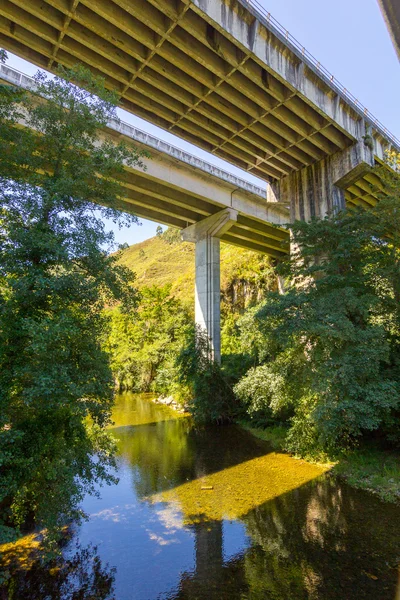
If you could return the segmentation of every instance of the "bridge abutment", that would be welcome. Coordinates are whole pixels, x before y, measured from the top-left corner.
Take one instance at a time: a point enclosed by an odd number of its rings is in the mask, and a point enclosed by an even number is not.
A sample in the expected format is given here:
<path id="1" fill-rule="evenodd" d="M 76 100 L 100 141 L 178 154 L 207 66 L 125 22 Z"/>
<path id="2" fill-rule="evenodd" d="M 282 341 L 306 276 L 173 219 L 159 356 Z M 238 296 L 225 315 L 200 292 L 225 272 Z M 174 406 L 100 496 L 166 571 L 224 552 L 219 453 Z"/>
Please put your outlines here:
<path id="1" fill-rule="evenodd" d="M 221 359 L 220 310 L 220 238 L 237 221 L 237 210 L 227 208 L 186 228 L 182 232 L 182 240 L 196 243 L 195 262 L 195 319 L 196 325 L 206 332 L 210 341 L 210 355 L 218 363 Z"/>

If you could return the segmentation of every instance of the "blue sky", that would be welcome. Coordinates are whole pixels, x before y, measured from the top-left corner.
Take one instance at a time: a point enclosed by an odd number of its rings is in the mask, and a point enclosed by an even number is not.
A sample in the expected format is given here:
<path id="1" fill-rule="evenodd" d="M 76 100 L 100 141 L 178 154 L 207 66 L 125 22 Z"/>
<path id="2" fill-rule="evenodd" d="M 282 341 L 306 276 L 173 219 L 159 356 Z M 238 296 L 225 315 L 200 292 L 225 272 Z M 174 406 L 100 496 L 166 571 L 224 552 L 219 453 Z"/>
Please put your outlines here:
<path id="1" fill-rule="evenodd" d="M 377 0 L 336 0 L 332 2 L 320 0 L 257 0 L 274 17 L 363 104 L 394 134 L 400 139 L 400 112 L 399 108 L 400 88 L 400 66 L 379 8 Z M 160 129 L 124 111 L 120 111 L 120 117 L 130 123 L 228 170 L 256 183 L 261 183 L 256 178 Z M 155 235 L 157 224 L 142 219 L 142 225 L 119 230 L 110 223 L 110 228 L 114 229 L 117 242 L 133 244 Z M 29 74 L 36 73 L 36 67 L 10 54 L 9 65 Z"/>

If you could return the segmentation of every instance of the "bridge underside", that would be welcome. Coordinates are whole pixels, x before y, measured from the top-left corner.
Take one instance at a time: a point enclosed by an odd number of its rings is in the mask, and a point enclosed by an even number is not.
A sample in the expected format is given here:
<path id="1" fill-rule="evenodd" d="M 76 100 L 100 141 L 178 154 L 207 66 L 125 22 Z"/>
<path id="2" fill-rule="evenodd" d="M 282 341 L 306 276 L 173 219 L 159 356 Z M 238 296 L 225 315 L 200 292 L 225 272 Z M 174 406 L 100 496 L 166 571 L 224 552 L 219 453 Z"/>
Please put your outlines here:
<path id="1" fill-rule="evenodd" d="M 390 33 L 392 38 L 393 43 L 400 60 L 400 3 L 396 0 L 379 0 L 380 5 L 385 19 Z"/>
<path id="2" fill-rule="evenodd" d="M 182 230 L 211 216 L 228 207 L 237 211 L 238 215 L 234 226 L 220 238 L 225 242 L 266 254 L 276 259 L 282 258 L 289 252 L 289 235 L 286 229 L 279 226 L 288 223 L 290 217 L 288 207 L 275 202 L 268 202 L 265 190 L 166 143 L 126 123 L 116 121 L 109 124 L 100 135 L 105 140 L 113 139 L 117 143 L 123 139 L 128 145 L 132 143 L 140 150 L 144 150 L 148 158 L 143 159 L 145 170 L 141 168 L 126 168 L 119 178 L 123 186 L 123 196 L 118 207 L 129 213 Z M 0 83 L 20 86 L 26 89 L 34 89 L 34 80 L 4 65 L 0 65 Z"/>
<path id="3" fill-rule="evenodd" d="M 119 93 L 121 107 L 143 118 L 267 181 L 275 182 L 347 149 L 367 134 L 371 136 L 375 157 L 381 161 L 393 137 L 354 100 L 317 64 L 310 63 L 306 52 L 294 47 L 287 32 L 283 35 L 249 3 L 243 0 L 53 0 L 3 0 L 0 4 L 0 45 L 39 66 L 54 72 L 59 64 L 70 67 L 79 62 L 105 78 L 107 86 Z M 369 180 L 363 178 L 346 193 L 347 204 L 367 206 L 375 201 Z"/>
<path id="4" fill-rule="evenodd" d="M 132 177 L 128 176 L 125 184 L 126 196 L 119 206 L 124 211 L 138 216 L 147 219 L 183 230 L 187 227 L 219 212 L 222 207 L 218 209 L 215 205 L 186 194 L 184 198 L 174 190 L 149 181 L 140 177 L 135 173 Z M 242 215 L 238 215 L 237 223 L 226 233 L 219 238 L 224 242 L 241 247 L 250 249 L 262 254 L 266 254 L 276 259 L 282 259 L 289 251 L 289 235 L 287 231 Z M 182 208 L 189 206 L 193 200 L 193 208 Z"/>
<path id="5" fill-rule="evenodd" d="M 359 116 L 343 104 L 341 99 L 277 38 L 236 1 L 231 13 L 242 19 L 247 32 L 246 45 L 255 46 L 261 38 L 270 55 L 263 60 L 200 9 L 204 2 L 184 0 L 30 0 L 3 0 L 0 5 L 0 45 L 41 67 L 54 71 L 58 64 L 72 66 L 78 62 L 88 65 L 94 72 L 104 76 L 109 87 L 119 92 L 122 107 L 265 180 L 276 180 L 348 147 L 354 142 Z M 341 115 L 343 126 L 298 92 L 300 86 L 311 88 L 314 84 L 315 103 L 318 96 L 325 96 L 331 103 L 336 102 L 335 114 Z M 286 80 L 276 72 L 282 56 L 286 62 Z"/>

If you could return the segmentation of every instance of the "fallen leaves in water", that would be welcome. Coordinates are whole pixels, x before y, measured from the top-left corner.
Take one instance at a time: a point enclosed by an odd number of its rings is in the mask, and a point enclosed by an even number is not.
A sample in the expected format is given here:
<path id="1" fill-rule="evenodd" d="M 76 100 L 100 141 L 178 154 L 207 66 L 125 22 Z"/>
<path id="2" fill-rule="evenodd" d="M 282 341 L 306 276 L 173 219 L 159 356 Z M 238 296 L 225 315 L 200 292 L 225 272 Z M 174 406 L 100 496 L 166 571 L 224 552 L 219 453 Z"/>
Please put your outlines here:
<path id="1" fill-rule="evenodd" d="M 366 576 L 372 580 L 378 580 L 378 577 L 366 571 L 363 571 L 363 572 Z"/>

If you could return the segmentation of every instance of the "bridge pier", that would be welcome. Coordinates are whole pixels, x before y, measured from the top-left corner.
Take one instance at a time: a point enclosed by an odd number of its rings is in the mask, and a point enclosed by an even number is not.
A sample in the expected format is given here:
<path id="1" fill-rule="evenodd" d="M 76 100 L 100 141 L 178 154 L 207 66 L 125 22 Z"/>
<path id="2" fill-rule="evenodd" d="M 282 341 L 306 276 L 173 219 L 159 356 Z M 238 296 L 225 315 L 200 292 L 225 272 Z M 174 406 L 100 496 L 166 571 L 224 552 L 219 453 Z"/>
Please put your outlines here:
<path id="1" fill-rule="evenodd" d="M 188 227 L 182 231 L 182 240 L 196 243 L 195 262 L 195 319 L 196 325 L 206 332 L 210 340 L 210 355 L 218 363 L 221 359 L 220 310 L 220 238 L 237 221 L 237 210 L 227 208 Z"/>
<path id="2" fill-rule="evenodd" d="M 327 157 L 320 161 L 290 174 L 271 186 L 268 192 L 268 200 L 284 202 L 290 205 L 290 222 L 297 220 L 309 221 L 314 217 L 322 218 L 332 212 L 345 208 L 345 190 L 361 178 L 374 167 L 374 154 L 364 143 L 364 141 L 360 141 L 352 146 Z"/>

